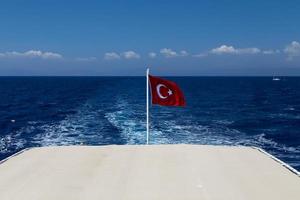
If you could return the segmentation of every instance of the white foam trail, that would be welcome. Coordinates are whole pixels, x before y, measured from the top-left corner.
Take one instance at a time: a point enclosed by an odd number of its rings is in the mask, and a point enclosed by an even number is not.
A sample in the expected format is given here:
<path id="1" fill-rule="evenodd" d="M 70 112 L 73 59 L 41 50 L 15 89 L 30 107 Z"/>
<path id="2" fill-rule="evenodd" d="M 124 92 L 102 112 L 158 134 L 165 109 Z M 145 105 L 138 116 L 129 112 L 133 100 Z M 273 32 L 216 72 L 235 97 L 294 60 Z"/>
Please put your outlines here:
<path id="1" fill-rule="evenodd" d="M 192 120 L 193 116 L 182 121 L 175 119 L 172 112 L 167 110 L 159 112 L 159 116 L 154 116 L 150 122 L 150 144 L 173 144 L 177 143 L 198 144 L 223 145 L 245 145 L 271 149 L 270 153 L 276 156 L 290 158 L 300 153 L 300 147 L 291 147 L 280 144 L 270 139 L 267 139 L 265 134 L 253 135 L 248 135 L 235 129 L 226 127 L 233 121 L 223 120 L 216 120 L 212 123 L 208 125 L 202 125 Z M 103 115 L 103 111 L 93 105 L 87 103 L 79 108 L 77 113 L 68 115 L 65 119 L 52 124 L 40 125 L 35 122 L 28 122 L 28 126 L 8 135 L 0 137 L 0 153 L 6 153 L 26 147 L 28 140 L 38 146 L 65 145 L 88 144 L 111 144 L 114 136 L 112 133 L 105 134 L 102 130 L 105 125 L 103 119 L 99 119 L 99 115 Z M 145 117 L 145 111 L 143 105 L 133 105 L 122 99 L 120 99 L 114 104 L 113 111 L 105 113 L 105 118 L 114 126 L 119 130 L 121 139 L 128 144 L 145 144 L 146 140 Z M 38 129 L 39 134 L 37 134 L 28 139 L 24 139 L 23 134 L 29 134 Z M 179 124 L 184 122 L 185 125 Z"/>
<path id="2" fill-rule="evenodd" d="M 42 133 L 35 135 L 32 141 L 41 146 L 65 145 L 69 145 L 84 144 L 93 141 L 99 141 L 99 144 L 101 144 L 101 140 L 103 135 L 101 133 L 102 121 L 97 119 L 98 113 L 101 111 L 94 108 L 92 108 L 88 103 L 79 108 L 77 113 L 69 115 L 63 120 L 57 123 L 51 124 L 47 124 L 40 127 Z M 93 124 L 94 128 L 89 125 Z"/>
<path id="3" fill-rule="evenodd" d="M 216 126 L 193 125 L 191 120 L 191 125 L 179 125 L 177 120 L 166 120 L 154 119 L 156 124 L 150 123 L 150 144 L 172 144 L 177 143 L 221 145 L 245 145 L 250 146 L 265 147 L 267 146 L 275 149 L 279 151 L 287 151 L 291 153 L 300 152 L 300 148 L 288 147 L 279 144 L 269 139 L 266 139 L 264 134 L 250 136 L 235 129 L 231 129 L 225 126 L 234 122 L 230 121 L 224 120 L 215 121 Z M 141 121 L 139 117 L 133 110 L 138 110 L 123 100 L 119 100 L 116 111 L 112 112 L 106 114 L 106 118 L 116 127 L 120 130 L 122 136 L 127 142 L 127 144 L 144 144 L 146 135 L 145 128 L 145 121 Z M 172 113 L 164 111 L 160 113 L 160 115 L 167 118 L 172 118 Z"/>
<path id="4" fill-rule="evenodd" d="M 9 135 L 0 136 L 0 153 L 8 153 L 19 150 L 25 147 L 27 142 L 22 136 L 23 133 L 27 133 L 31 131 L 31 127 L 24 127 L 26 128 L 21 128 L 19 131 L 15 132 L 14 132 Z"/>
<path id="5" fill-rule="evenodd" d="M 134 112 L 132 106 L 129 106 L 127 102 L 121 99 L 120 98 L 116 104 L 116 111 L 110 112 L 105 114 L 106 119 L 113 125 L 119 129 L 121 133 L 122 138 L 126 140 L 128 145 L 129 144 L 141 144 L 145 143 L 145 133 L 146 135 L 145 126 L 145 121 L 141 120 L 140 121 L 139 115 L 135 114 L 138 112 Z"/>

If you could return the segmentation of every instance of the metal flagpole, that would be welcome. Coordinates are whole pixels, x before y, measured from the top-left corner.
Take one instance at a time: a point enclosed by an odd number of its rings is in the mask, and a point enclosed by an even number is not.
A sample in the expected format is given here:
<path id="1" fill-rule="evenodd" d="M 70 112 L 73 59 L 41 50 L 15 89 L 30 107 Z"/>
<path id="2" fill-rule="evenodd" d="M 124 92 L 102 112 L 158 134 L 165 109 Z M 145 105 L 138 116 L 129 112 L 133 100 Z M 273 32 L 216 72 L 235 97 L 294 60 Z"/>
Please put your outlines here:
<path id="1" fill-rule="evenodd" d="M 147 68 L 146 75 L 146 125 L 147 137 L 146 135 L 147 141 L 147 146 L 149 143 L 149 68 Z"/>

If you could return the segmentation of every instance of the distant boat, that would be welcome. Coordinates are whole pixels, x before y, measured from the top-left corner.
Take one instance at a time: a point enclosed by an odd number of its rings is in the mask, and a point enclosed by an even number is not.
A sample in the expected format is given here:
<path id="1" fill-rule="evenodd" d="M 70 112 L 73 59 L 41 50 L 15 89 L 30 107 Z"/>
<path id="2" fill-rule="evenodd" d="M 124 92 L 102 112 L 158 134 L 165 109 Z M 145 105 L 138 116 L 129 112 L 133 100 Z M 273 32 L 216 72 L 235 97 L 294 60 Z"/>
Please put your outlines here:
<path id="1" fill-rule="evenodd" d="M 280 78 L 276 77 L 272 77 L 274 78 L 271 80 L 276 81 L 280 81 Z"/>

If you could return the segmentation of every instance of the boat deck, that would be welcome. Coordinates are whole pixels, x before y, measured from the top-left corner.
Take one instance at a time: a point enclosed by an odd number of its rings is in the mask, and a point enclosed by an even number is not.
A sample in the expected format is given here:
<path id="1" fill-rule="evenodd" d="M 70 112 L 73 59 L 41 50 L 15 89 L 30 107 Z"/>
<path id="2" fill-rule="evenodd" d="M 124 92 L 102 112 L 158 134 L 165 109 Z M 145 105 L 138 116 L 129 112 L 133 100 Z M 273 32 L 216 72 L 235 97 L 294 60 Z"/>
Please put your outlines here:
<path id="1" fill-rule="evenodd" d="M 251 200 L 264 199 L 280 200 L 284 199 L 293 200 L 300 200 L 300 179 L 296 171 L 292 171 L 273 158 L 258 149 L 247 147 L 207 146 L 199 145 L 138 145 L 134 146 L 126 145 L 121 146 L 114 145 L 110 146 L 77 146 L 32 148 L 9 158 L 0 163 L 0 200 L 97 200 L 101 199 L 110 200 L 220 200 Z"/>

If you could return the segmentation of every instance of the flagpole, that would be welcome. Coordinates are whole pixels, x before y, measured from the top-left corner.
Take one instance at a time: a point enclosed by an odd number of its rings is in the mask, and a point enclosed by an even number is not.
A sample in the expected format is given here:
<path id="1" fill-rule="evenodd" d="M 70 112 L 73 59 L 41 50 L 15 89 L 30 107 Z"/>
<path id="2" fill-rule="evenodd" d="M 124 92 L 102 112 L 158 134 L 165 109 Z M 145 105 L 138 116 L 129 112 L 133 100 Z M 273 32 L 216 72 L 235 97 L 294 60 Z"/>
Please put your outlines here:
<path id="1" fill-rule="evenodd" d="M 147 132 L 146 139 L 146 143 L 148 146 L 149 142 L 149 68 L 147 68 L 146 75 L 146 132 L 147 130 L 146 134 Z"/>

